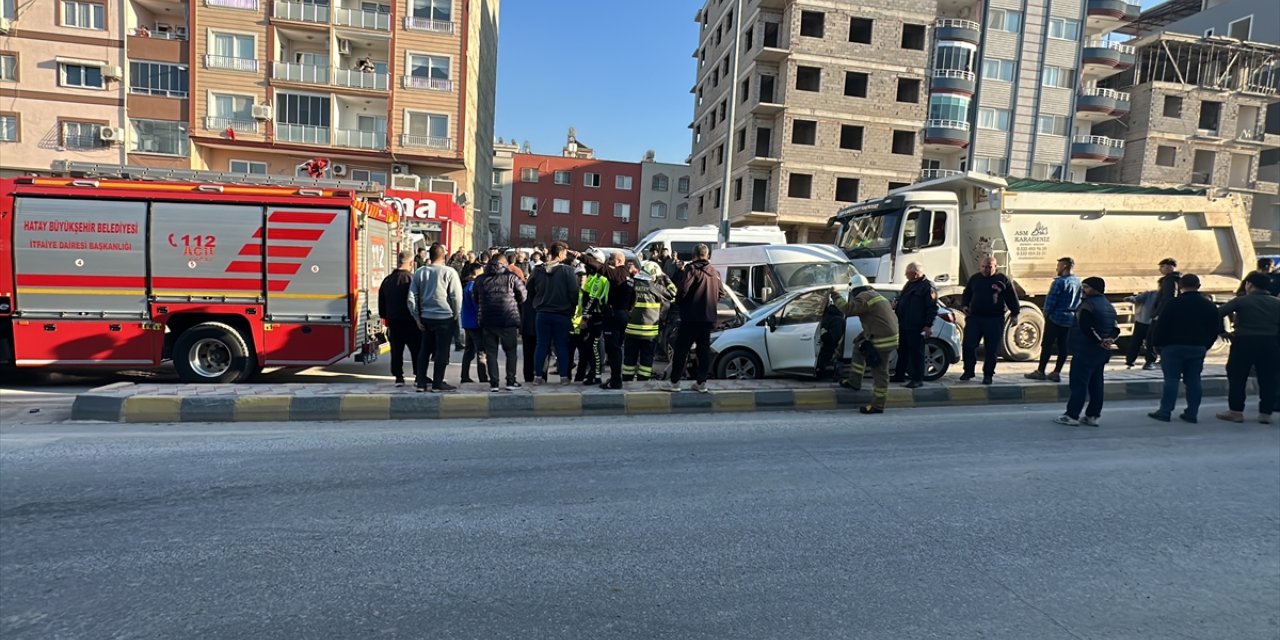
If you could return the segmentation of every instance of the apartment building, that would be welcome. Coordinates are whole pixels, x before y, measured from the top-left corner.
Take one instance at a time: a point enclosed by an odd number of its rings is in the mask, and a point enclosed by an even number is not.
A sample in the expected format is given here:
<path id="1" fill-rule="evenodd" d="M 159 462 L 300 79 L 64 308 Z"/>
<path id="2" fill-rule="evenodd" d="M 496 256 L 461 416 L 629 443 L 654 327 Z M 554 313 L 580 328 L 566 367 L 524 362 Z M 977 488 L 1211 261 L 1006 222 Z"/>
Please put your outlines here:
<path id="1" fill-rule="evenodd" d="M 10 111 L 23 113 L 16 127 L 19 153 L 4 153 L 0 165 L 13 172 L 47 171 L 55 158 L 249 174 L 294 175 L 312 157 L 329 159 L 328 177 L 380 182 L 408 200 L 439 199 L 441 212 L 463 205 L 466 214 L 444 223 L 453 227 L 442 237 L 440 223 L 425 221 L 419 227 L 431 240 L 448 236 L 454 245 L 488 244 L 487 209 L 492 179 L 498 0 L 54 0 L 20 4 L 0 44 L 0 68 L 13 67 L 21 88 L 0 81 L 0 97 L 15 96 Z M 30 102 L 43 100 L 44 108 L 26 108 Z"/>
<path id="2" fill-rule="evenodd" d="M 1129 96 L 1102 87 L 1103 80 L 1134 66 L 1134 50 L 1112 32 L 1138 17 L 1139 6 L 1120 0 L 940 0 L 932 45 L 929 110 L 924 133 L 925 156 L 921 178 L 927 180 L 968 170 L 1039 179 L 1082 180 L 1090 168 L 1120 161 L 1125 141 L 1096 134 L 1094 126 L 1127 113 Z"/>
<path id="3" fill-rule="evenodd" d="M 824 0 L 743 0 L 741 16 L 734 13 L 739 3 L 726 0 L 707 0 L 695 16 L 701 27 L 696 59 L 692 132 L 690 211 L 688 225 L 716 223 L 724 206 L 731 224 L 779 224 L 792 242 L 813 242 L 831 239 L 825 221 L 844 204 L 884 194 L 887 190 L 915 181 L 922 161 L 921 123 L 925 118 L 929 28 L 935 17 L 934 1 L 918 0 L 856 2 Z M 726 184 L 726 162 L 732 167 Z"/>
<path id="4" fill-rule="evenodd" d="M 488 209 L 488 219 L 490 227 L 490 236 L 492 244 L 498 246 L 510 246 L 512 242 L 510 202 L 512 195 L 514 156 L 522 150 L 514 139 L 507 141 L 499 137 L 493 146 L 494 154 L 492 170 L 492 187 Z M 529 143 L 525 142 L 526 154 Z"/>
<path id="5" fill-rule="evenodd" d="M 689 226 L 689 195 L 691 188 L 690 166 L 686 164 L 662 163 L 656 161 L 654 152 L 648 151 L 640 164 L 641 175 L 640 182 L 640 206 L 638 228 L 638 236 L 642 237 L 655 229 L 664 228 L 678 228 Z"/>

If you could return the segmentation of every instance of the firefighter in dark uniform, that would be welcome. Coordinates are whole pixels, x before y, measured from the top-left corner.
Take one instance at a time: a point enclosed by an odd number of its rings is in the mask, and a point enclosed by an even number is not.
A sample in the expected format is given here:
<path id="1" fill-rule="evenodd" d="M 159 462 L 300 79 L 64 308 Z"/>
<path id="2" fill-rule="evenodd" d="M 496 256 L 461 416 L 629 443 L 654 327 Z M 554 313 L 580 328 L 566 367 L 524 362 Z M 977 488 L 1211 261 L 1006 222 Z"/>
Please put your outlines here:
<path id="1" fill-rule="evenodd" d="M 905 274 L 908 280 L 895 304 L 895 309 L 898 320 L 900 340 L 896 372 L 893 381 L 897 382 L 906 381 L 905 387 L 913 389 L 922 386 L 925 368 L 925 340 L 932 335 L 932 328 L 938 312 L 936 288 L 915 262 L 906 267 Z"/>
<path id="2" fill-rule="evenodd" d="M 871 368 L 873 375 L 872 403 L 859 408 L 862 414 L 878 414 L 884 412 L 888 394 L 889 378 L 889 363 L 894 350 L 899 347 L 899 329 L 898 318 L 887 299 L 870 287 L 862 286 L 851 291 L 850 298 L 845 307 L 846 315 L 859 317 L 863 331 L 855 338 L 851 364 L 848 377 L 840 382 L 841 386 L 855 390 L 860 389 L 867 367 Z"/>

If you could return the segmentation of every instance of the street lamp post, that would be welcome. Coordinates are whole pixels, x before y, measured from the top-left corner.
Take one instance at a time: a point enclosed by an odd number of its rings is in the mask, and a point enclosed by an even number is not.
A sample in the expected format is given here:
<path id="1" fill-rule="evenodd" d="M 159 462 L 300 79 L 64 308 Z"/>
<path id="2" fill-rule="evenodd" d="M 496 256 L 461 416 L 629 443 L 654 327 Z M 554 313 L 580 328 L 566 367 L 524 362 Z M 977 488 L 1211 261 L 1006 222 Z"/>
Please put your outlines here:
<path id="1" fill-rule="evenodd" d="M 740 51 L 739 44 L 741 29 L 743 6 L 743 0 L 737 0 L 735 7 L 733 37 L 731 43 L 732 49 L 732 69 L 729 93 L 729 101 L 727 117 L 728 129 L 726 133 L 724 171 L 722 179 L 718 244 L 718 248 L 726 248 L 730 236 L 729 203 L 731 199 L 731 184 L 735 153 L 736 121 L 736 105 L 738 104 Z"/>

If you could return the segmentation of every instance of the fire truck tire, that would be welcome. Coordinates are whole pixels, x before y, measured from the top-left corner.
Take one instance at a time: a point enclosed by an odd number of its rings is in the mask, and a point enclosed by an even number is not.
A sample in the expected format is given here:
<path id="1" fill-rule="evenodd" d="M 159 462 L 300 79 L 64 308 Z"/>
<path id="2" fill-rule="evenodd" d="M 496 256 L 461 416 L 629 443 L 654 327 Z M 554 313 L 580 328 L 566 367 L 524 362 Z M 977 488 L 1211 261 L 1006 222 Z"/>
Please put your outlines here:
<path id="1" fill-rule="evenodd" d="M 178 336 L 173 353 L 173 362 L 181 381 L 195 383 L 228 383 L 241 381 L 252 375 L 254 368 L 247 344 L 241 335 L 231 326 L 217 322 L 206 322 L 191 327 Z"/>

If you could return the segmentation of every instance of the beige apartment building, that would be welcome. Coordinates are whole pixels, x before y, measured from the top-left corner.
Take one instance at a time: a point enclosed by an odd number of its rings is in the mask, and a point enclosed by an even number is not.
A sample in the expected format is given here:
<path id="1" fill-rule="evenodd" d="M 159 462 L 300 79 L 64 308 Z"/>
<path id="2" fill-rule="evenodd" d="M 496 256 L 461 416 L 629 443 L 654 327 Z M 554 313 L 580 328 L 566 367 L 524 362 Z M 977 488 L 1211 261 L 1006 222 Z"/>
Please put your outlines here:
<path id="1" fill-rule="evenodd" d="M 911 183 L 919 176 L 922 149 L 920 134 L 927 103 L 928 27 L 934 20 L 936 3 L 920 0 L 852 2 L 840 0 L 745 0 L 742 16 L 734 16 L 736 1 L 707 0 L 695 16 L 700 26 L 692 124 L 690 226 L 717 222 L 721 206 L 727 206 L 731 224 L 779 224 L 794 243 L 830 239 L 825 220 L 847 203 L 885 194 L 889 189 Z M 731 154 L 733 171 L 727 186 L 723 184 L 724 164 Z M 734 46 L 735 19 L 742 18 L 736 53 Z M 735 117 L 729 118 L 731 95 L 737 89 Z"/>
<path id="2" fill-rule="evenodd" d="M 487 244 L 489 229 L 485 221 L 491 181 L 499 0 L 52 0 L 22 4 L 0 49 L 15 56 L 22 89 L 4 87 L 0 96 L 16 95 L 25 102 L 61 90 L 43 109 L 2 109 L 22 112 L 16 152 L 0 159 L 6 171 L 47 171 L 55 158 L 249 174 L 295 175 L 310 158 L 328 158 L 328 177 L 379 182 L 396 191 L 446 193 L 467 210 L 463 244 Z M 79 65 L 100 64 L 103 87 L 69 87 L 66 72 L 48 72 L 52 61 L 78 75 Z M 83 130 L 99 137 L 97 146 L 67 154 L 67 146 L 48 144 L 50 129 L 74 138 Z M 102 32 L 88 38 L 83 28 L 60 25 L 68 14 L 102 23 Z M 112 132 L 57 124 L 73 113 Z M 91 69 L 84 76 L 95 82 L 99 74 Z"/>

